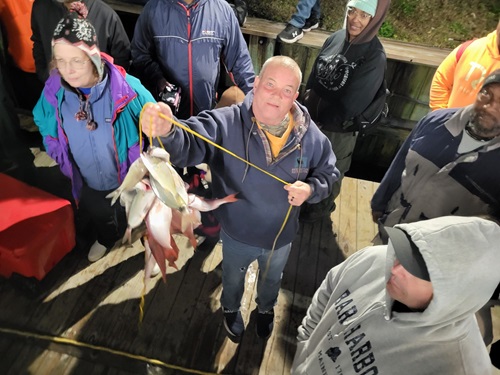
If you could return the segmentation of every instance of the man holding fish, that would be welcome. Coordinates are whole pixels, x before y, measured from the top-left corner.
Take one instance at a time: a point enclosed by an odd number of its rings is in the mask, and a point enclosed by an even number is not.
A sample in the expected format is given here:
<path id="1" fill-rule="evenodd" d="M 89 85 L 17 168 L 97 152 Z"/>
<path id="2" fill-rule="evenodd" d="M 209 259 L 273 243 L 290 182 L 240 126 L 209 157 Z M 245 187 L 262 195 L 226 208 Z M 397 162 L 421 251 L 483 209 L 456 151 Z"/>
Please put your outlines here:
<path id="1" fill-rule="evenodd" d="M 300 68 L 290 57 L 276 56 L 267 60 L 263 65 L 260 76 L 256 77 L 253 89 L 240 104 L 214 110 L 201 112 L 198 116 L 181 121 L 174 119 L 170 107 L 162 103 L 149 103 L 144 108 L 141 123 L 143 132 L 149 136 L 160 137 L 174 164 L 180 168 L 206 162 L 211 167 L 214 197 L 222 197 L 237 193 L 238 201 L 220 207 L 214 212 L 222 226 L 223 259 L 222 292 L 221 303 L 224 315 L 224 325 L 231 340 L 238 342 L 244 331 L 244 323 L 239 310 L 244 289 L 245 275 L 249 265 L 256 259 L 260 269 L 256 302 L 258 306 L 257 335 L 266 340 L 272 332 L 274 319 L 273 308 L 277 301 L 282 275 L 298 226 L 299 206 L 306 201 L 310 203 L 317 203 L 328 195 L 339 174 L 335 166 L 335 158 L 329 141 L 311 120 L 307 110 L 295 101 L 302 78 Z M 173 127 L 171 120 L 178 125 Z"/>

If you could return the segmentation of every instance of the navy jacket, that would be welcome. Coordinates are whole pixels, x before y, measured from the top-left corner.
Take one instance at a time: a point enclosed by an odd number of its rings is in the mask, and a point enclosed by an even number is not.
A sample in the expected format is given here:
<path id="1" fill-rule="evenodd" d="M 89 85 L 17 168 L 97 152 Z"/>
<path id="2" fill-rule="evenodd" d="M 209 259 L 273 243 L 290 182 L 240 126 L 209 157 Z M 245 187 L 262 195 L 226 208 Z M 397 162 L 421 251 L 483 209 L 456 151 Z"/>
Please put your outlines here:
<path id="1" fill-rule="evenodd" d="M 145 6 L 137 22 L 132 43 L 132 55 L 134 72 L 155 96 L 167 81 L 182 88 L 182 98 L 177 116 L 184 119 L 203 110 L 212 109 L 216 103 L 216 92 L 220 75 L 221 62 L 226 66 L 227 70 L 233 74 L 235 83 L 246 95 L 253 86 L 254 72 L 250 54 L 233 11 L 225 0 L 198 0 L 187 6 L 183 1 L 169 0 L 150 0 Z"/>

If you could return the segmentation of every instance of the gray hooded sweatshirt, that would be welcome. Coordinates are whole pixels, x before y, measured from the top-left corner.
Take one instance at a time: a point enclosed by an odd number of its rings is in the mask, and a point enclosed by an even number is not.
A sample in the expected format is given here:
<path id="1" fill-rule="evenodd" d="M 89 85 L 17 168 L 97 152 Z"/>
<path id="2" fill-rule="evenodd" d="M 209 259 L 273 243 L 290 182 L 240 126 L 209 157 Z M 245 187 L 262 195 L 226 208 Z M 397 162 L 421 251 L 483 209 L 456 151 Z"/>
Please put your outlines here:
<path id="1" fill-rule="evenodd" d="M 491 364 L 474 315 L 490 298 L 500 278 L 500 226 L 491 221 L 474 217 L 449 216 L 408 224 L 401 224 L 396 226 L 408 233 L 420 251 L 427 265 L 434 291 L 432 300 L 424 312 L 392 312 L 393 301 L 385 289 L 395 257 L 392 245 L 368 247 L 356 253 L 330 271 L 315 295 L 299 330 L 297 350 L 292 367 L 292 374 L 312 374 L 373 375 L 377 374 L 432 375 L 476 375 L 491 374 Z"/>

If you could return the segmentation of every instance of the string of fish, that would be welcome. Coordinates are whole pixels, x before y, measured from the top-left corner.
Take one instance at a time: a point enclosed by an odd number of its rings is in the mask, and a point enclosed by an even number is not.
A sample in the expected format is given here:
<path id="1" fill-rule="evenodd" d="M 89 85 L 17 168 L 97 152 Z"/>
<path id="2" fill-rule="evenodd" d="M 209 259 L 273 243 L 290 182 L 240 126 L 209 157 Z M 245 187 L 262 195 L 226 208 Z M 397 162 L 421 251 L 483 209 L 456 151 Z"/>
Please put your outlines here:
<path id="1" fill-rule="evenodd" d="M 217 148 L 254 168 L 267 175 L 281 182 L 285 185 L 289 185 L 290 183 L 265 170 L 243 158 L 231 151 L 221 146 L 195 131 L 173 119 L 161 113 L 158 116 L 177 126 L 187 132 L 190 133 Z M 290 204 L 282 224 L 273 242 L 271 250 L 271 254 L 267 262 L 263 277 L 265 279 L 270 265 L 270 261 L 273 255 L 277 241 L 284 229 L 289 218 L 293 206 Z M 139 144 L 142 145 L 142 121 L 141 121 L 143 112 L 146 106 L 144 106 L 140 113 L 139 126 Z M 146 285 L 144 281 L 143 292 L 141 296 L 140 310 L 141 322 L 143 316 L 144 296 L 146 289 Z M 156 137 L 161 147 L 164 149 L 164 145 L 161 141 L 160 137 Z M 150 145 L 154 144 L 151 136 L 149 136 Z"/>

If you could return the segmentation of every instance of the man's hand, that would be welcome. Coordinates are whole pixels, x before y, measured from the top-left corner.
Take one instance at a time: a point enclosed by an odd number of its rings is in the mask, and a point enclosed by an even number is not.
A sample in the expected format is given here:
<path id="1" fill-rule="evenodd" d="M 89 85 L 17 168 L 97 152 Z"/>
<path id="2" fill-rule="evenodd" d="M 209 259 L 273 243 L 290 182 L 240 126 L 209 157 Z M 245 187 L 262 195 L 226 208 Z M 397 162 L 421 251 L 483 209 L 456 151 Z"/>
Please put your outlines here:
<path id="1" fill-rule="evenodd" d="M 374 223 L 378 224 L 378 220 L 383 216 L 383 212 L 379 211 L 372 211 L 372 219 Z"/>
<path id="2" fill-rule="evenodd" d="M 307 200 L 311 194 L 312 190 L 310 185 L 301 181 L 297 181 L 292 184 L 284 186 L 284 189 L 288 191 L 288 201 L 290 205 L 295 206 L 299 206 L 303 204 Z"/>
<path id="3" fill-rule="evenodd" d="M 168 118 L 173 118 L 171 107 L 166 104 L 162 102 L 155 103 L 148 103 L 144 106 L 141 119 L 141 127 L 144 134 L 149 137 L 165 136 L 170 132 L 172 127 L 172 123 L 164 118 L 160 117 L 160 113 L 164 115 Z"/>

